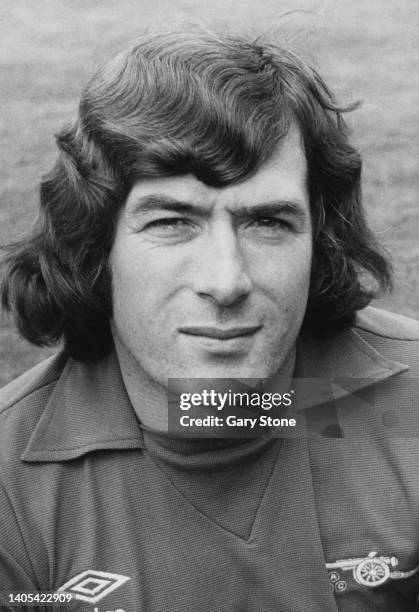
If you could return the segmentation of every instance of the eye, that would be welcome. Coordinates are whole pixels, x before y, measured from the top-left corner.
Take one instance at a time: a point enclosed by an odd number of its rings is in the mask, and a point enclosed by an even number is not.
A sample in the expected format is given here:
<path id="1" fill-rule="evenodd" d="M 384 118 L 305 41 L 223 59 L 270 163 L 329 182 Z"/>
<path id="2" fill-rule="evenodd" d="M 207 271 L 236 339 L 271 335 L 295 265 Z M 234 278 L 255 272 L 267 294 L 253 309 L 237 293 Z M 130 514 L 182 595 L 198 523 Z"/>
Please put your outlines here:
<path id="1" fill-rule="evenodd" d="M 175 216 L 171 217 L 163 217 L 149 220 L 142 226 L 141 231 L 145 237 L 165 243 L 177 243 L 191 240 L 197 234 L 198 228 L 196 224 L 191 219 L 184 217 Z"/>
<path id="2" fill-rule="evenodd" d="M 273 217 L 257 217 L 252 223 L 252 225 L 262 229 L 273 231 L 278 230 L 288 230 L 288 231 L 293 229 L 292 223 L 283 218 Z"/>
<path id="3" fill-rule="evenodd" d="M 150 229 L 156 229 L 164 231 L 169 231 L 178 230 L 188 226 L 188 220 L 178 217 L 170 217 L 166 218 L 156 219 L 147 223 L 144 228 L 145 230 Z"/>

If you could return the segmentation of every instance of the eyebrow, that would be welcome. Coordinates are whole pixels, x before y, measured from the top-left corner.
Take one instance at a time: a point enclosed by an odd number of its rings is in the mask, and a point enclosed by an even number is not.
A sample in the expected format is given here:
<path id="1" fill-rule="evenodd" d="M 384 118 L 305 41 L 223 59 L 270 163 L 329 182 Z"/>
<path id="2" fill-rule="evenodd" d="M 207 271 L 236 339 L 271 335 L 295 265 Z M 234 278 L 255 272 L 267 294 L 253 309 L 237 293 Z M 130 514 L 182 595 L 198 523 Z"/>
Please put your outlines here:
<path id="1" fill-rule="evenodd" d="M 274 200 L 257 204 L 238 206 L 229 211 L 232 215 L 239 218 L 257 216 L 271 216 L 277 214 L 284 213 L 292 215 L 302 220 L 307 218 L 308 214 L 303 204 L 298 198 L 294 200 Z M 180 213 L 194 213 L 200 215 L 205 215 L 207 211 L 207 207 L 194 203 L 182 201 L 163 194 L 151 194 L 139 198 L 134 204 L 129 214 L 134 215 L 146 212 L 162 210 Z"/>
<path id="2" fill-rule="evenodd" d="M 157 194 L 151 194 L 139 198 L 134 204 L 129 214 L 135 215 L 142 212 L 146 212 L 158 210 L 164 210 L 176 212 L 191 212 L 197 208 L 199 213 L 200 207 L 192 203 L 180 201 L 169 196 Z"/>

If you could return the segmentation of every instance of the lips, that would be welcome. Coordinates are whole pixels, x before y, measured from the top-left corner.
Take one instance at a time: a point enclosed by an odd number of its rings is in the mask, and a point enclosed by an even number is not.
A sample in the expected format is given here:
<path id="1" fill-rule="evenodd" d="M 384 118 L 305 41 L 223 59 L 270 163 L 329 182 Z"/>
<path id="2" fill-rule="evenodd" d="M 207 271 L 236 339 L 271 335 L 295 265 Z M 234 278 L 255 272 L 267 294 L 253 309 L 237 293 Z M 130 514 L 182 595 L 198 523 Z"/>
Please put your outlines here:
<path id="1" fill-rule="evenodd" d="M 188 335 L 221 340 L 227 340 L 244 337 L 252 335 L 262 328 L 259 326 L 246 326 L 227 328 L 222 328 L 210 326 L 192 326 L 190 327 L 185 327 L 180 329 L 180 332 Z"/>

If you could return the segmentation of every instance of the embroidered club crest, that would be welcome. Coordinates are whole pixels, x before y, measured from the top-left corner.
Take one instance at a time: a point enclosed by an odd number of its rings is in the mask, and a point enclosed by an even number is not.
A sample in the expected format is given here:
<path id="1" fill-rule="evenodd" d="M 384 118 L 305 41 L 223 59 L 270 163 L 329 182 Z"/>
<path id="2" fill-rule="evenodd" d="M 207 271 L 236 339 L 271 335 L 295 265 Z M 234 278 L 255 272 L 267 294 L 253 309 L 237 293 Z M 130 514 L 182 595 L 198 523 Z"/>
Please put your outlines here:
<path id="1" fill-rule="evenodd" d="M 371 588 L 379 587 L 390 579 L 405 579 L 410 577 L 419 571 L 419 566 L 407 571 L 398 571 L 393 569 L 400 563 L 395 556 L 378 556 L 377 551 L 372 551 L 365 557 L 344 559 L 326 564 L 333 593 L 345 591 L 348 583 L 342 577 L 340 572 L 352 571 L 353 578 L 358 585 Z"/>

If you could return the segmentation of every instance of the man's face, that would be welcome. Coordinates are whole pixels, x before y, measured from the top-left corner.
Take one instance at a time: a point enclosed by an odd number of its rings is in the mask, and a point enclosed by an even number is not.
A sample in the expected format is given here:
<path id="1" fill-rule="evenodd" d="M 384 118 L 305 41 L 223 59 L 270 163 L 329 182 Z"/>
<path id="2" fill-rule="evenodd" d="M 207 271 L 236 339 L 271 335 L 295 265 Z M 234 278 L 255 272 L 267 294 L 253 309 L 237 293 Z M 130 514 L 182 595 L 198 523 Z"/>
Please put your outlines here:
<path id="1" fill-rule="evenodd" d="M 281 143 L 274 155 L 252 176 L 242 183 L 220 188 L 206 186 L 192 175 L 141 180 L 135 184 L 120 215 L 110 259 L 113 283 L 113 317 L 112 328 L 123 366 L 166 387 L 168 378 L 256 378 L 273 376 L 292 354 L 304 315 L 308 296 L 312 251 L 311 223 L 307 187 L 307 169 L 298 131 L 294 128 Z"/>

